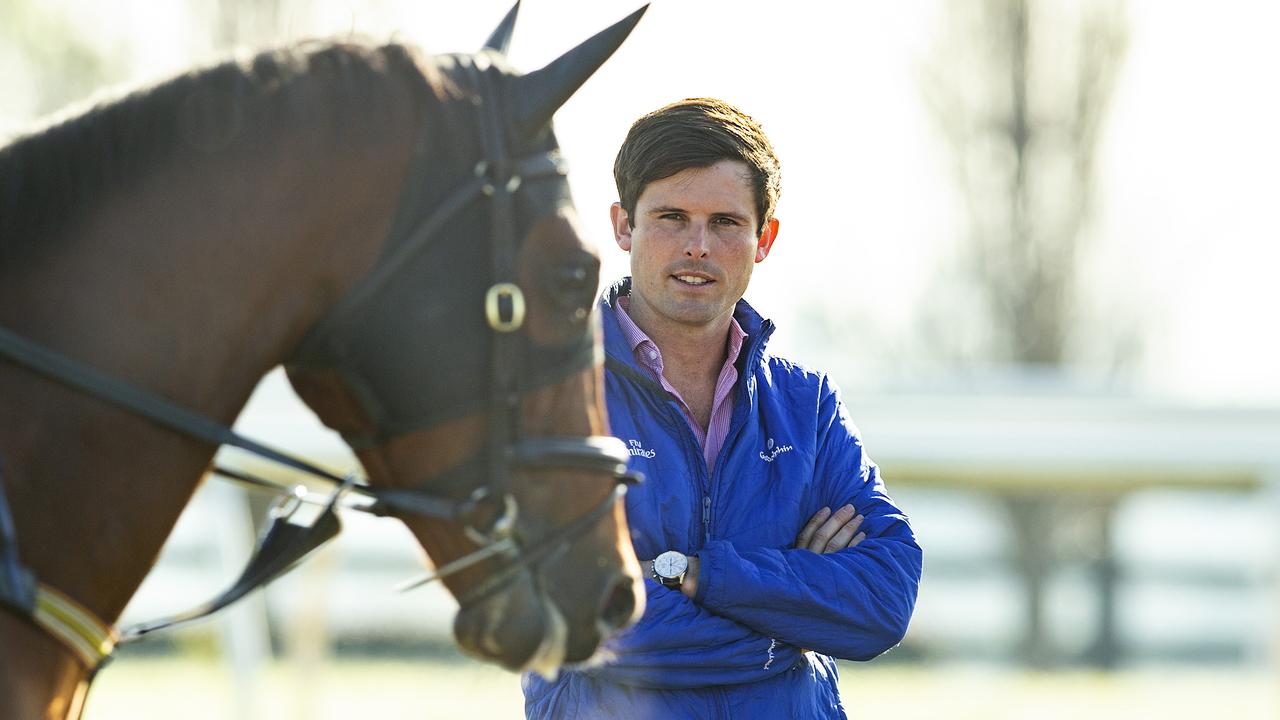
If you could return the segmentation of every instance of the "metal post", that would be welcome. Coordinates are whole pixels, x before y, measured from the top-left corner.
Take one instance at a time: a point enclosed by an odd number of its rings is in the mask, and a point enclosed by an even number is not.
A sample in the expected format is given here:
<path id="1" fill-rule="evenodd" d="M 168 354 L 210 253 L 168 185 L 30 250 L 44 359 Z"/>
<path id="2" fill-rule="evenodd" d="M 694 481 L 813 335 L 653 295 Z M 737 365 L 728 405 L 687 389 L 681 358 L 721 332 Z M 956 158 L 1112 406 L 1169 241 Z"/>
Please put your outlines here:
<path id="1" fill-rule="evenodd" d="M 1054 658 L 1045 622 L 1045 602 L 1047 582 L 1051 574 L 1053 553 L 1050 546 L 1052 534 L 1051 524 L 1053 516 L 1050 510 L 1054 500 L 1038 495 L 1013 495 L 1005 497 L 1005 503 L 1015 536 L 1014 565 L 1023 589 L 1025 603 L 1022 634 L 1017 651 L 1019 661 L 1032 668 L 1046 668 Z"/>
<path id="2" fill-rule="evenodd" d="M 1122 650 L 1117 637 L 1117 593 L 1119 582 L 1119 568 L 1113 547 L 1113 521 L 1119 498 L 1109 496 L 1099 500 L 1096 554 L 1091 564 L 1097 603 L 1097 623 L 1095 635 L 1085 659 L 1090 665 L 1112 671 L 1120 663 Z"/>

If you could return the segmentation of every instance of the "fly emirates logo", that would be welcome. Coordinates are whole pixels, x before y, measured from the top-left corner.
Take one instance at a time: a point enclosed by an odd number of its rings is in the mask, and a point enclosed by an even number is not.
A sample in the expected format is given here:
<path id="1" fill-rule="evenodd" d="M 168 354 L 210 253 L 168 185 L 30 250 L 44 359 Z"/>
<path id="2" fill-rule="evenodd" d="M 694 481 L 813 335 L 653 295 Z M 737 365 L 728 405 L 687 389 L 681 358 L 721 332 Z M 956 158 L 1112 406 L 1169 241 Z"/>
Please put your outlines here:
<path id="1" fill-rule="evenodd" d="M 640 441 L 635 439 L 628 440 L 629 446 L 628 450 L 631 456 L 636 456 L 643 457 L 647 459 L 653 459 L 656 455 L 656 451 L 652 449 L 644 449 Z"/>

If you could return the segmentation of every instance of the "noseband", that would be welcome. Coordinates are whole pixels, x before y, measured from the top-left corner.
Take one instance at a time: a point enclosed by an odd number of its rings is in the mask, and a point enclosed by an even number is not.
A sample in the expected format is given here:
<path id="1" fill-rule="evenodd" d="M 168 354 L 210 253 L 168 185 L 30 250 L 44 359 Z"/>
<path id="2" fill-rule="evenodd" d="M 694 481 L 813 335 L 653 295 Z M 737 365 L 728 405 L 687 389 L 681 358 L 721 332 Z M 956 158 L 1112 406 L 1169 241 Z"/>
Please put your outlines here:
<path id="1" fill-rule="evenodd" d="M 110 657 L 117 641 L 126 641 L 213 613 L 274 579 L 339 532 L 338 505 L 378 515 L 418 516 L 457 522 L 480 549 L 437 568 L 435 572 L 401 587 L 414 587 L 448 576 L 494 557 L 505 562 L 456 600 L 465 608 L 501 590 L 522 570 L 539 564 L 594 527 L 639 476 L 626 470 L 629 453 L 614 437 L 525 437 L 521 431 L 519 405 L 524 372 L 521 349 L 514 341 L 525 317 L 523 292 L 515 282 L 516 235 L 514 195 L 524 183 L 564 176 L 565 166 L 554 151 L 514 160 L 510 159 L 496 91 L 483 54 L 471 65 L 463 66 L 477 89 L 485 158 L 476 165 L 473 177 L 439 203 L 317 327 L 314 337 L 323 338 L 343 315 L 376 297 L 380 286 L 429 243 L 452 216 L 479 198 L 489 202 L 493 264 L 492 283 L 484 298 L 485 317 L 492 334 L 488 441 L 482 453 L 412 490 L 375 488 L 351 475 L 344 477 L 245 437 L 218 422 L 173 403 L 149 391 L 104 374 L 0 327 L 0 355 L 31 371 L 149 419 L 172 430 L 212 444 L 232 446 L 336 485 L 311 524 L 296 523 L 297 510 L 312 499 L 303 487 L 287 487 L 244 472 L 215 466 L 213 473 L 235 480 L 287 492 L 243 573 L 233 585 L 215 599 L 188 612 L 130 628 L 121 633 L 38 579 L 19 560 L 14 529 L 0 474 L 0 606 L 30 620 L 67 646 L 92 674 Z M 570 470 L 610 475 L 615 489 L 582 516 L 528 543 L 515 530 L 520 506 L 511 491 L 514 473 L 541 470 Z M 595 362 L 595 347 L 588 332 L 559 381 Z M 476 488 L 464 499 L 426 491 L 426 485 Z M 415 174 L 421 172 L 422 138 L 415 151 Z M 347 438 L 358 449 L 360 439 Z"/>

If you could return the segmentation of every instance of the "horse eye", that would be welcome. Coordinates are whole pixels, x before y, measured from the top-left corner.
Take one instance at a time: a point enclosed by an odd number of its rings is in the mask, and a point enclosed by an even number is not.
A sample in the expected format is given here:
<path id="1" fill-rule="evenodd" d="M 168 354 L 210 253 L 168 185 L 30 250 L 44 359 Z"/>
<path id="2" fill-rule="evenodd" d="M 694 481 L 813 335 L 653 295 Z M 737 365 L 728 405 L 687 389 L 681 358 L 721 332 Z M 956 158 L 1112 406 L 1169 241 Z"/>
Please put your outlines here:
<path id="1" fill-rule="evenodd" d="M 578 290 L 584 288 L 589 274 L 586 268 L 579 266 L 570 268 L 562 268 L 559 272 L 559 284 L 565 291 Z"/>
<path id="2" fill-rule="evenodd" d="M 598 282 L 598 261 L 594 261 L 589 268 L 586 264 L 577 263 L 560 267 L 553 273 L 553 295 L 561 306 L 568 311 L 579 310 L 589 307 L 593 301 Z M 585 317 L 585 312 L 574 315 L 576 320 Z"/>

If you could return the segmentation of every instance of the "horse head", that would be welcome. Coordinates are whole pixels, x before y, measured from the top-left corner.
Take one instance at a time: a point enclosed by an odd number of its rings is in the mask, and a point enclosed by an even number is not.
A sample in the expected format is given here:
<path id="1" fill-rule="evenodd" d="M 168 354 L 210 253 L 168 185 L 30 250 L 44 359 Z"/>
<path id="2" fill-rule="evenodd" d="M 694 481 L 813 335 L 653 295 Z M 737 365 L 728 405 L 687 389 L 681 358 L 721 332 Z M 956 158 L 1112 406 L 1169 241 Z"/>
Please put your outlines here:
<path id="1" fill-rule="evenodd" d="M 597 322 L 591 314 L 599 261 L 578 231 L 550 119 L 556 108 L 618 47 L 640 16 L 638 12 L 532 74 L 514 72 L 502 57 L 515 15 L 511 14 L 479 54 L 428 58 L 400 45 L 373 47 L 354 42 L 307 43 L 195 70 L 69 116 L 0 148 L 0 511 L 0 698 L 0 716 L 28 717 L 55 705 L 74 717 L 91 678 L 120 637 L 113 625 L 143 580 L 219 446 L 227 443 L 331 480 L 330 473 L 238 436 L 229 427 L 264 374 L 283 363 L 299 395 L 353 447 L 369 474 L 375 507 L 408 523 L 461 605 L 454 631 L 463 649 L 506 666 L 544 672 L 591 658 L 604 636 L 634 620 L 642 609 L 641 583 L 617 486 L 628 456 L 616 439 L 606 438 Z M 267 579 L 290 563 L 277 557 L 245 570 Z"/>
<path id="2" fill-rule="evenodd" d="M 377 484 L 442 497 L 461 510 L 449 514 L 415 512 L 410 500 L 391 508 L 417 536 L 438 568 L 458 566 L 444 580 L 461 605 L 454 632 L 461 648 L 514 669 L 534 669 L 550 675 L 561 665 L 590 659 L 604 636 L 634 621 L 644 606 L 639 571 L 611 474 L 625 466 L 626 453 L 601 441 L 581 441 L 608 433 L 602 400 L 598 321 L 592 313 L 599 272 L 599 258 L 580 234 L 550 116 L 622 42 L 643 13 L 643 9 L 588 40 L 540 70 L 521 76 L 504 59 L 515 15 L 514 7 L 479 54 L 433 57 L 436 90 L 426 98 L 419 139 L 382 258 L 311 329 L 286 365 L 293 386 L 324 422 L 343 434 Z"/>

